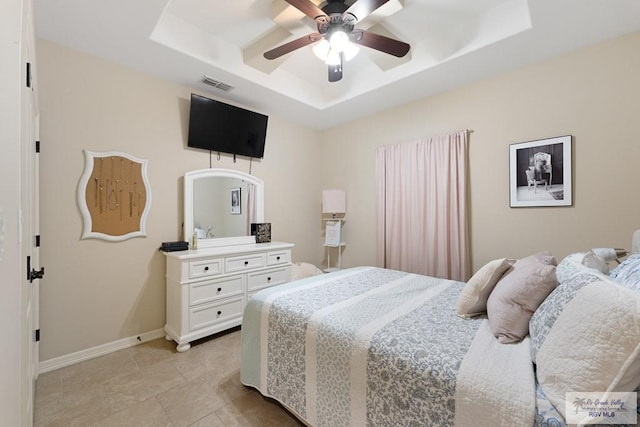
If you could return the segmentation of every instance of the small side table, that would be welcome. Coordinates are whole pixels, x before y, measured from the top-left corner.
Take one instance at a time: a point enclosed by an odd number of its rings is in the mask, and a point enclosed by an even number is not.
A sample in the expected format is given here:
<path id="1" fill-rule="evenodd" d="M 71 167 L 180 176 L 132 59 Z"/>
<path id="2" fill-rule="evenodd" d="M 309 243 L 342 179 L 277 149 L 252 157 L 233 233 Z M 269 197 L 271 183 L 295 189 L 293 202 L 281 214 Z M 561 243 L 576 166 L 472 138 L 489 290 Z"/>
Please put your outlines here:
<path id="1" fill-rule="evenodd" d="M 327 268 L 322 271 L 326 272 L 331 272 L 340 270 L 341 268 L 342 249 L 346 246 L 346 242 L 342 242 L 338 245 L 331 245 L 323 244 L 327 249 Z M 338 248 L 338 260 L 337 267 L 331 267 L 331 252 L 332 248 Z"/>

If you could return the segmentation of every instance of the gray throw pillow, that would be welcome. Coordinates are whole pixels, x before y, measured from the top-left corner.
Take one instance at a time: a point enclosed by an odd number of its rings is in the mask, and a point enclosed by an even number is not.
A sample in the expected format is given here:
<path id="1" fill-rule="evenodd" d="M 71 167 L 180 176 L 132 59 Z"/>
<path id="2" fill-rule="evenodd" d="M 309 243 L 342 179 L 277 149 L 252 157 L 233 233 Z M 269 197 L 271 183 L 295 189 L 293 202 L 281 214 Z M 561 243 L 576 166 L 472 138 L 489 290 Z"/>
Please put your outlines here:
<path id="1" fill-rule="evenodd" d="M 556 270 L 555 258 L 546 256 L 540 259 L 539 253 L 519 260 L 514 264 L 512 269 L 501 277 L 489 297 L 487 303 L 487 313 L 492 332 L 501 343 L 512 343 L 521 341 L 529 332 L 529 322 L 534 312 L 549 294 L 557 285 L 555 270 Z"/>

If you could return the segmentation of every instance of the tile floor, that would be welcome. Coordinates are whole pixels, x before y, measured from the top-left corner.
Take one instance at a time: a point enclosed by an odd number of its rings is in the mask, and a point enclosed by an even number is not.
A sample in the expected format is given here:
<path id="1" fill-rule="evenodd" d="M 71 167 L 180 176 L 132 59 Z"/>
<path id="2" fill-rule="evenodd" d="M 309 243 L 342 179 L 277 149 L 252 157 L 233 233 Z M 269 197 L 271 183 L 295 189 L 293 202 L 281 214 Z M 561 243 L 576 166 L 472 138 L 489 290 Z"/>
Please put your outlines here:
<path id="1" fill-rule="evenodd" d="M 275 402 L 264 398 L 254 389 L 243 386 L 240 382 L 240 330 L 235 330 L 195 342 L 188 352 L 177 353 L 173 342 L 159 339 L 40 375 L 36 384 L 34 427 L 86 427 L 91 426 L 112 427 L 175 427 L 302 426 L 300 422 Z"/>

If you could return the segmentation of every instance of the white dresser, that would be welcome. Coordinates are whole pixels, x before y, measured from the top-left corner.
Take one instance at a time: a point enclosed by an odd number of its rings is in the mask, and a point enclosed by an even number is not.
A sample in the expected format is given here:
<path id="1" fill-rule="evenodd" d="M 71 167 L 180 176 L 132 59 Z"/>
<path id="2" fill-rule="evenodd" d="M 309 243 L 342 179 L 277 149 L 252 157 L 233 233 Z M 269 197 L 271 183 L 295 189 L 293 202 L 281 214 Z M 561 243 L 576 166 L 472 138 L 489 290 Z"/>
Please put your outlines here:
<path id="1" fill-rule="evenodd" d="M 243 311 L 249 297 L 256 291 L 290 281 L 291 273 L 291 249 L 295 246 L 291 243 L 272 242 L 268 243 L 237 245 L 176 252 L 166 252 L 166 318 L 165 331 L 167 340 L 174 340 L 177 344 L 177 351 L 182 352 L 190 349 L 190 342 L 241 324 Z"/>

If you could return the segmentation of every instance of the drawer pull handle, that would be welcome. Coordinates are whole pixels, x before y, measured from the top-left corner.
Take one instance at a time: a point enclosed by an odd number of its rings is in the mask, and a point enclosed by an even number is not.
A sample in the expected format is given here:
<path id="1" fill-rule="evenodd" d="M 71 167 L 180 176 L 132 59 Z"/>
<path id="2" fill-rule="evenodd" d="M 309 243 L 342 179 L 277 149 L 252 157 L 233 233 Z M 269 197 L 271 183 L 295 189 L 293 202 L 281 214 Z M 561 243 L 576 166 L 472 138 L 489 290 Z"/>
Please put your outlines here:
<path id="1" fill-rule="evenodd" d="M 246 266 L 250 263 L 247 261 L 245 261 L 244 264 Z"/>
<path id="2" fill-rule="evenodd" d="M 281 257 L 279 256 L 277 256 L 276 259 L 277 260 L 279 261 Z"/>
<path id="3" fill-rule="evenodd" d="M 205 266 L 204 269 L 205 272 L 209 270 L 209 267 L 207 266 Z"/>
<path id="4" fill-rule="evenodd" d="M 216 289 L 218 290 L 216 291 L 221 292 L 222 290 L 222 288 L 220 287 Z"/>
<path id="5" fill-rule="evenodd" d="M 222 313 L 222 311 L 218 311 L 217 314 L 219 317 Z"/>
<path id="6" fill-rule="evenodd" d="M 271 281 L 271 277 L 269 277 L 268 276 L 267 281 Z"/>

